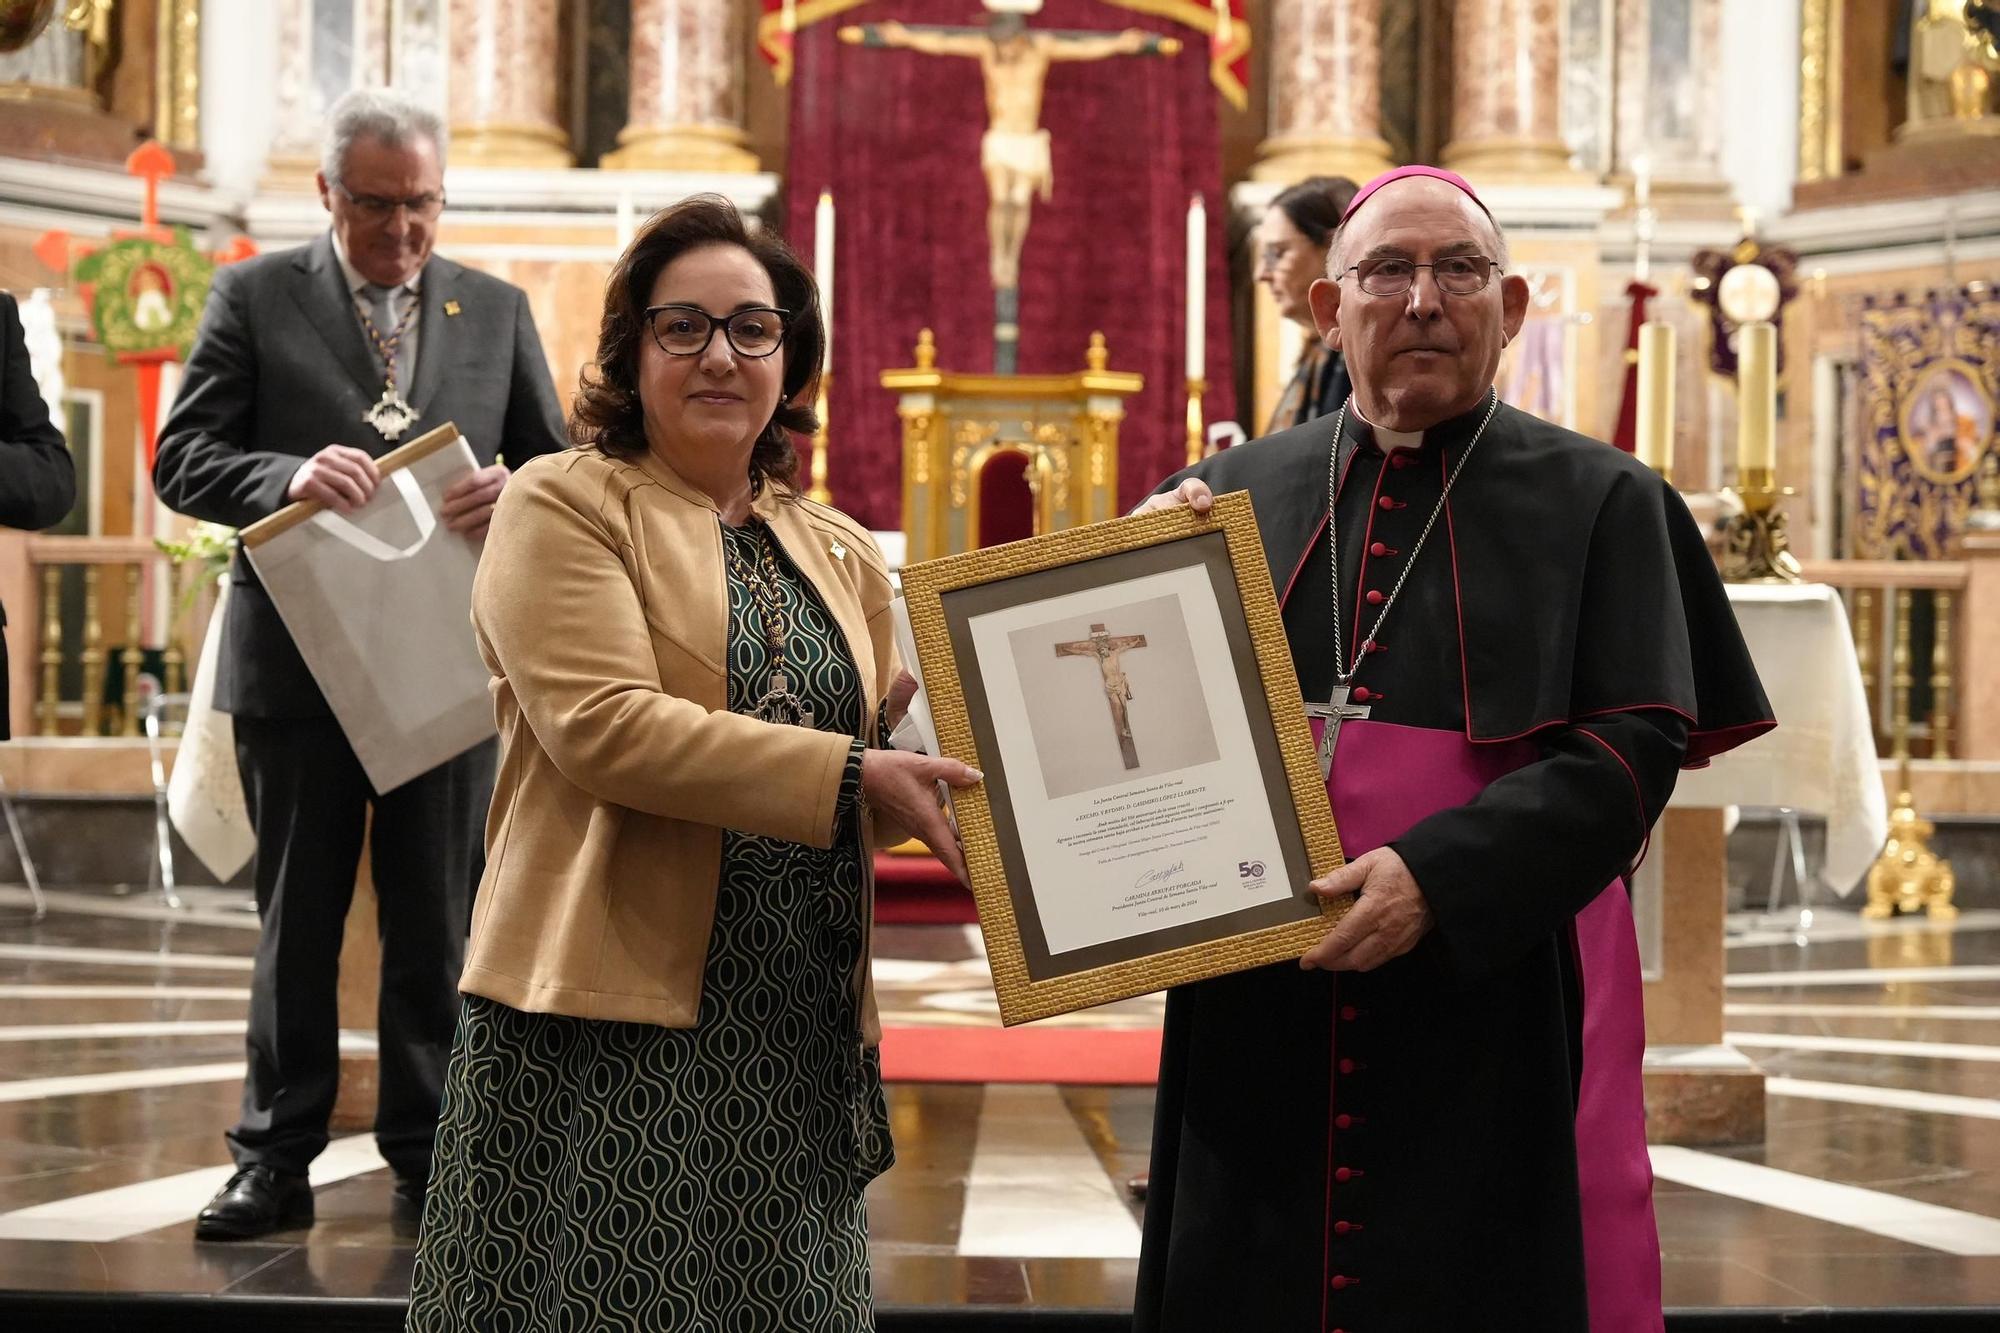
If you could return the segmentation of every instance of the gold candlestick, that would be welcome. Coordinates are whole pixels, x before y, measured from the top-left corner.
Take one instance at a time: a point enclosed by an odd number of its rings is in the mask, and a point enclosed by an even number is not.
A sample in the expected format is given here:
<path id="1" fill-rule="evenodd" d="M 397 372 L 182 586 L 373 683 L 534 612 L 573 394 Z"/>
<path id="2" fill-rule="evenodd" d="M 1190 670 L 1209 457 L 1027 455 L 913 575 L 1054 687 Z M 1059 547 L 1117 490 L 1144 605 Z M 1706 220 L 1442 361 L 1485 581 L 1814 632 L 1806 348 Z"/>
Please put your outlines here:
<path id="1" fill-rule="evenodd" d="M 1188 395 L 1186 425 L 1187 445 L 1187 466 L 1193 466 L 1205 456 L 1204 421 L 1201 403 L 1206 387 L 1205 379 L 1191 378 L 1187 382 Z"/>
<path id="2" fill-rule="evenodd" d="M 1779 500 L 1792 496 L 1793 490 L 1776 485 L 1775 466 L 1776 378 L 1776 326 L 1766 320 L 1742 324 L 1738 338 L 1738 485 L 1733 489 L 1743 508 L 1725 523 L 1721 571 L 1725 580 L 1735 582 L 1796 583 L 1802 580 L 1799 563 L 1789 550 L 1787 519 Z"/>
<path id="3" fill-rule="evenodd" d="M 1764 485 L 1740 485 L 1731 491 L 1740 501 L 1743 511 L 1729 517 L 1724 523 L 1724 544 L 1719 568 L 1725 581 L 1756 583 L 1801 583 L 1801 566 L 1789 549 L 1786 513 L 1778 502 L 1795 494 L 1791 488 L 1771 485 L 1766 472 Z"/>

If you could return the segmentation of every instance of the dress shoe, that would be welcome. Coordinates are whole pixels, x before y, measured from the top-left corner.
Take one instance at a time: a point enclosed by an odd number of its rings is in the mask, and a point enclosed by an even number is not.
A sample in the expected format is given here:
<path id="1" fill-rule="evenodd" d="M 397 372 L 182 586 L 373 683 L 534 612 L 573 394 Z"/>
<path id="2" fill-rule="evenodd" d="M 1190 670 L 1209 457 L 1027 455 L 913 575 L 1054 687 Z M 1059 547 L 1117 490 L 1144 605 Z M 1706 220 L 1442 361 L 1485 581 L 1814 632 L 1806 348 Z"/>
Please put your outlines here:
<path id="1" fill-rule="evenodd" d="M 1136 1201 L 1145 1202 L 1148 1196 L 1150 1180 L 1150 1172 L 1141 1172 L 1129 1177 L 1126 1182 L 1126 1187 L 1129 1194 Z"/>
<path id="2" fill-rule="evenodd" d="M 196 1240 L 231 1240 L 250 1239 L 279 1230 L 312 1225 L 314 1218 L 314 1197 L 306 1176 L 281 1172 L 267 1165 L 251 1165 L 237 1170 L 218 1194 L 203 1209 L 197 1219 Z"/>

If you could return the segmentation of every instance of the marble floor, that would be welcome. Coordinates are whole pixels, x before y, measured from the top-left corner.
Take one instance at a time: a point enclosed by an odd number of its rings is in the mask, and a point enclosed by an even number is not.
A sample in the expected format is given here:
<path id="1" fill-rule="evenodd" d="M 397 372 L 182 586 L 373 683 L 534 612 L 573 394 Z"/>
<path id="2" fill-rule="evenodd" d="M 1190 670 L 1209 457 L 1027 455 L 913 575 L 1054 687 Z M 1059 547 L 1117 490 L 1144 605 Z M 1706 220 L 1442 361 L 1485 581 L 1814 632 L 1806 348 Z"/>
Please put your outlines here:
<path id="1" fill-rule="evenodd" d="M 1727 998 L 1729 1037 L 1770 1072 L 1768 1141 L 1754 1148 L 1655 1151 L 1668 1306 L 1712 1310 L 2000 1306 L 2000 912 L 1967 912 L 1956 924 L 1864 923 L 1850 913 L 1822 912 L 1806 932 L 1732 921 Z M 339 1138 L 315 1169 L 319 1221 L 312 1229 L 229 1246 L 193 1242 L 190 1219 L 229 1171 L 221 1136 L 236 1102 L 255 922 L 228 891 L 194 891 L 184 912 L 109 892 L 59 891 L 40 925 L 22 924 L 25 892 L 0 887 L 0 1023 L 0 1291 L 161 1292 L 394 1299 L 407 1291 L 413 1244 L 388 1223 L 390 1177 L 366 1135 Z M 1137 1087 L 895 1084 L 890 1095 L 900 1161 L 870 1192 L 877 1300 L 885 1308 L 953 1305 L 1084 1310 L 1129 1308 L 1142 1214 L 1122 1183 L 1144 1165 L 1153 1091 Z M 881 1005 L 888 1024 L 996 1025 L 975 932 L 955 926 L 900 926 L 879 931 Z M 1129 1028 L 1157 1025 L 1161 1002 L 1150 996 L 1068 1021 Z"/>

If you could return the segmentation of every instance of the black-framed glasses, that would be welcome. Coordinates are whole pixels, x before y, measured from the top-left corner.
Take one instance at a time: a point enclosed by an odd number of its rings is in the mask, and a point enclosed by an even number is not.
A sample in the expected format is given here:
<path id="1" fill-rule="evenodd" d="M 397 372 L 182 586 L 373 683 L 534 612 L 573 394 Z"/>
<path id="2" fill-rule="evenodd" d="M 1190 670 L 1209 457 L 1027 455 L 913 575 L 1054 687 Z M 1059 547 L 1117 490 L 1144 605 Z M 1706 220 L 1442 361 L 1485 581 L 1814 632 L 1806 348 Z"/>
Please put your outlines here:
<path id="1" fill-rule="evenodd" d="M 749 307 L 724 316 L 713 315 L 694 304 L 671 303 L 646 309 L 643 316 L 662 352 L 676 356 L 697 356 L 707 350 L 717 328 L 723 329 L 730 348 L 744 357 L 759 359 L 772 355 L 783 343 L 790 312 L 772 307 Z"/>
<path id="2" fill-rule="evenodd" d="M 445 205 L 445 196 L 441 193 L 427 193 L 410 197 L 393 197 L 369 194 L 356 194 L 342 185 L 336 187 L 357 210 L 372 220 L 386 221 L 399 209 L 407 211 L 412 218 L 425 221 L 437 218 Z"/>
<path id="3" fill-rule="evenodd" d="M 1428 265 L 1394 257 L 1366 260 L 1345 270 L 1356 275 L 1357 284 L 1364 293 L 1376 296 L 1394 296 L 1407 292 L 1413 284 L 1418 270 L 1429 268 L 1439 290 L 1451 295 L 1471 296 L 1485 289 L 1494 274 L 1504 270 L 1497 262 L 1484 255 L 1471 254 L 1441 258 Z"/>

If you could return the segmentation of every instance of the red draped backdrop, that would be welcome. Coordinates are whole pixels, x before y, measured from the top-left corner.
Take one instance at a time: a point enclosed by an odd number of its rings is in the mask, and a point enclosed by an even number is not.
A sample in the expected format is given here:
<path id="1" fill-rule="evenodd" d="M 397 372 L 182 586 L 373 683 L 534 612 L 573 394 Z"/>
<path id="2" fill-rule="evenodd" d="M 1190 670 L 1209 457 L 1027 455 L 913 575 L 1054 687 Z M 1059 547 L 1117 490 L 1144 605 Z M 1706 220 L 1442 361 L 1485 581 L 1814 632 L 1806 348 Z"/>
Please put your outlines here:
<path id="1" fill-rule="evenodd" d="M 797 32 L 791 85 L 788 237 L 803 256 L 813 255 L 814 206 L 823 187 L 833 192 L 836 214 L 834 377 L 829 412 L 829 485 L 835 505 L 874 529 L 900 529 L 901 444 L 895 397 L 878 384 L 882 369 L 911 365 L 919 328 L 934 328 L 941 369 L 991 371 L 993 309 L 980 144 L 987 119 L 977 61 L 841 44 L 839 26 L 886 20 L 983 26 L 988 15 L 977 0 L 874 0 Z M 1119 455 L 1120 500 L 1127 508 L 1185 460 L 1185 218 L 1191 195 L 1201 193 L 1207 207 L 1207 420 L 1234 417 L 1217 92 L 1210 80 L 1207 38 L 1189 27 L 1094 0 L 1046 0 L 1035 27 L 1112 31 L 1136 26 L 1182 39 L 1178 56 L 1123 56 L 1050 68 L 1041 124 L 1053 133 L 1053 199 L 1036 201 L 1022 262 L 1020 373 L 1081 371 L 1091 332 L 1106 333 L 1112 368 L 1143 373 L 1146 389 L 1128 402 Z"/>

